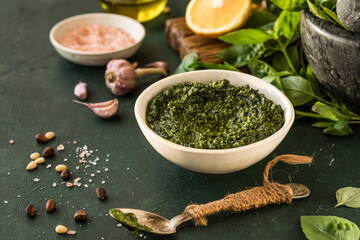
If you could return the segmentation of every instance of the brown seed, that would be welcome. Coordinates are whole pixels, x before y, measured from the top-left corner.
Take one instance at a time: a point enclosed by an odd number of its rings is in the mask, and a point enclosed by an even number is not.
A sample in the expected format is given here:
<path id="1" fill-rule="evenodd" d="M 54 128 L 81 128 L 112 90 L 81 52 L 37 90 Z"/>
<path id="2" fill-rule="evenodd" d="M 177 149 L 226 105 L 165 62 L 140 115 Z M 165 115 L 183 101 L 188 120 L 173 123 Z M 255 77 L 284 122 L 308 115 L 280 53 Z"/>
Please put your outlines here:
<path id="1" fill-rule="evenodd" d="M 35 209 L 34 205 L 31 204 L 27 206 L 26 209 L 26 215 L 30 217 L 33 217 L 35 213 Z"/>
<path id="2" fill-rule="evenodd" d="M 51 147 L 47 147 L 43 150 L 42 155 L 45 157 L 50 157 L 54 155 L 55 153 L 54 149 Z"/>
<path id="3" fill-rule="evenodd" d="M 67 169 L 66 169 L 62 171 L 60 177 L 61 175 L 61 178 L 65 180 L 68 179 L 69 179 L 70 175 L 70 171 Z"/>
<path id="4" fill-rule="evenodd" d="M 45 136 L 41 134 L 37 134 L 35 137 L 36 141 L 40 143 L 46 143 L 48 140 Z"/>
<path id="5" fill-rule="evenodd" d="M 97 188 L 96 190 L 97 196 L 99 199 L 104 200 L 106 197 L 106 190 L 103 188 Z"/>
<path id="6" fill-rule="evenodd" d="M 56 207 L 56 203 L 55 203 L 54 199 L 49 199 L 46 203 L 46 210 L 48 213 L 52 212 L 55 208 Z"/>
<path id="7" fill-rule="evenodd" d="M 74 216 L 74 220 L 77 221 L 85 221 L 86 219 L 86 212 L 83 210 L 79 210 L 75 212 Z"/>

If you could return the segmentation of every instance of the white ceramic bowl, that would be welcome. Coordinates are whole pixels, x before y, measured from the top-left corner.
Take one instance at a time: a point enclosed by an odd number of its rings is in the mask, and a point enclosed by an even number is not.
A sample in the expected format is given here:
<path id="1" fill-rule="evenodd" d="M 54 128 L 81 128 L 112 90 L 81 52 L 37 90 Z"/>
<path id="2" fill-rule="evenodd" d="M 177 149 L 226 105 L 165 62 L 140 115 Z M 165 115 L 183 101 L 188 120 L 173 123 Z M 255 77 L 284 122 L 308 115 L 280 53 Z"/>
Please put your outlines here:
<path id="1" fill-rule="evenodd" d="M 56 24 L 51 30 L 49 36 L 52 44 L 57 52 L 66 59 L 75 63 L 88 66 L 104 66 L 112 59 L 126 59 L 132 56 L 138 49 L 142 43 L 145 37 L 145 29 L 142 24 L 131 18 L 117 14 L 103 13 L 90 13 L 88 14 L 82 14 L 65 19 Z M 71 49 L 59 44 L 58 40 L 63 34 L 77 26 L 86 24 L 98 24 L 119 27 L 131 35 L 135 40 L 135 44 L 126 48 L 118 50 L 99 53 L 80 51 Z"/>
<path id="2" fill-rule="evenodd" d="M 219 174 L 237 171 L 248 167 L 258 162 L 272 152 L 285 137 L 293 123 L 294 119 L 294 110 L 292 105 L 288 99 L 283 93 L 273 86 L 258 78 L 250 75 L 238 72 L 222 70 L 202 70 L 173 75 L 157 82 L 148 87 L 138 98 L 135 105 L 135 115 L 141 130 L 151 145 L 165 158 L 179 166 L 193 171 L 205 173 Z M 161 92 L 176 84 L 190 81 L 194 81 L 202 83 L 207 83 L 224 78 L 229 80 L 232 85 L 237 86 L 248 85 L 254 89 L 258 90 L 275 103 L 281 105 L 284 112 L 285 122 L 283 127 L 271 136 L 255 143 L 240 147 L 228 149 L 211 150 L 209 149 L 199 149 L 182 146 L 171 142 L 159 136 L 148 127 L 145 120 L 147 107 L 150 102 Z"/>

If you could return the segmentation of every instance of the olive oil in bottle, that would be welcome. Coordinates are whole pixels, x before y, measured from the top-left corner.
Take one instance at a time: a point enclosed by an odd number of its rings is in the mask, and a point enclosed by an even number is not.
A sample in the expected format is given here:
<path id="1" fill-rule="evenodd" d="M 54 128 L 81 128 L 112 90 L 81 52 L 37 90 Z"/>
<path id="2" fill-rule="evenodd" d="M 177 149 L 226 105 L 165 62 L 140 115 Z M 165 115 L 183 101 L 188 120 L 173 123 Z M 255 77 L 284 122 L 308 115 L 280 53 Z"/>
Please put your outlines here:
<path id="1" fill-rule="evenodd" d="M 140 22 L 145 22 L 150 20 L 158 16 L 164 9 L 166 5 L 168 0 L 98 0 L 104 10 L 110 13 L 115 13 L 128 16 Z"/>

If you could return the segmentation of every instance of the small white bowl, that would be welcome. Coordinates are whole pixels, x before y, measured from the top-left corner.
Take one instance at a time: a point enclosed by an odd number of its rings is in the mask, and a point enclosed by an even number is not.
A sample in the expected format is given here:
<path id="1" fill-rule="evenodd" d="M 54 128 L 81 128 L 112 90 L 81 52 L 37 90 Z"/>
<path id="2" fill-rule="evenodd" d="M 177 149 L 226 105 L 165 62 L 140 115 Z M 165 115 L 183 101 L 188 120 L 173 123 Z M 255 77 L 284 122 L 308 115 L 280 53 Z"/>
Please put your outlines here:
<path id="1" fill-rule="evenodd" d="M 135 104 L 135 115 L 141 130 L 154 149 L 164 157 L 177 165 L 190 170 L 198 172 L 216 174 L 228 173 L 240 170 L 248 167 L 256 163 L 264 158 L 274 150 L 285 137 L 293 123 L 294 119 L 294 109 L 291 103 L 285 95 L 275 87 L 256 77 L 246 74 L 238 72 L 222 70 L 202 70 L 198 71 L 184 73 L 173 75 L 157 82 L 148 87 L 138 98 Z M 194 81 L 201 83 L 207 83 L 223 79 L 228 79 L 233 86 L 240 86 L 248 84 L 252 88 L 257 90 L 275 103 L 281 105 L 284 112 L 285 122 L 283 127 L 271 136 L 255 143 L 240 147 L 235 148 L 214 150 L 208 149 L 199 149 L 182 146 L 169 141 L 159 136 L 148 127 L 146 123 L 146 112 L 148 104 L 161 92 L 169 88 L 173 85 L 180 83 Z"/>
<path id="2" fill-rule="evenodd" d="M 104 66 L 112 59 L 126 59 L 132 56 L 138 49 L 142 43 L 145 37 L 145 29 L 142 24 L 131 18 L 117 14 L 103 13 L 90 13 L 88 14 L 82 14 L 65 19 L 56 24 L 51 30 L 49 36 L 52 44 L 57 52 L 66 59 L 75 63 L 88 66 Z M 97 24 L 118 27 L 129 33 L 134 39 L 136 43 L 131 46 L 123 49 L 98 53 L 75 50 L 65 47 L 58 42 L 59 38 L 72 29 L 77 26 L 87 24 Z"/>

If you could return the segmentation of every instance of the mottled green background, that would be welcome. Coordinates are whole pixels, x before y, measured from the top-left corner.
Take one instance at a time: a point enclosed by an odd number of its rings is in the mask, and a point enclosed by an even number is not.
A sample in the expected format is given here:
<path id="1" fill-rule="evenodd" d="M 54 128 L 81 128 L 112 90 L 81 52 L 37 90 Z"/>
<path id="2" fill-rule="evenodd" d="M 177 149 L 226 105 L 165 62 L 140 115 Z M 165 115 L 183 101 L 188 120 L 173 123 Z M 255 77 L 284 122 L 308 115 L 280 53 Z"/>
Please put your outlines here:
<path id="1" fill-rule="evenodd" d="M 74 86 L 79 81 L 87 82 L 90 93 L 89 103 L 114 98 L 104 85 L 104 67 L 86 67 L 73 64 L 65 60 L 56 53 L 49 41 L 48 34 L 53 25 L 64 18 L 83 13 L 103 12 L 96 0 L 25 0 L 2 1 L 0 11 L 0 165 L 0 239 L 103 239 L 137 239 L 107 215 L 108 209 L 115 207 L 137 208 L 155 212 L 168 218 L 180 213 L 189 203 L 206 203 L 250 186 L 260 185 L 263 168 L 267 161 L 280 154 L 291 153 L 295 154 L 314 155 L 315 159 L 311 166 L 288 166 L 281 163 L 274 168 L 273 178 L 281 182 L 293 181 L 308 185 L 312 192 L 309 198 L 295 201 L 289 206 L 275 206 L 254 210 L 239 214 L 219 214 L 209 217 L 209 227 L 197 228 L 190 222 L 180 229 L 177 234 L 169 236 L 159 236 L 145 235 L 147 239 L 305 239 L 301 230 L 299 216 L 304 215 L 334 215 L 344 217 L 360 225 L 360 210 L 342 207 L 334 209 L 336 189 L 347 186 L 360 186 L 360 133 L 360 126 L 354 126 L 355 133 L 349 137 L 342 138 L 325 136 L 320 131 L 309 126 L 310 122 L 305 120 L 297 120 L 286 138 L 268 158 L 245 170 L 225 175 L 211 175 L 192 172 L 173 165 L 158 154 L 145 139 L 137 125 L 134 115 L 133 108 L 137 96 L 148 86 L 160 77 L 155 75 L 139 80 L 135 91 L 119 99 L 119 115 L 111 120 L 100 120 L 86 107 L 72 103 Z M 167 44 L 164 34 L 164 25 L 167 18 L 183 16 L 187 2 L 172 0 L 168 3 L 172 11 L 170 16 L 162 16 L 145 24 L 147 35 L 144 43 L 138 52 L 131 60 L 144 64 L 157 60 L 167 60 L 172 73 L 179 63 L 178 57 Z M 43 150 L 44 146 L 34 142 L 35 133 L 44 133 L 50 130 L 54 131 L 57 137 L 47 145 L 55 147 L 63 143 L 66 149 L 31 172 L 25 170 L 31 152 Z M 81 177 L 83 184 L 87 182 L 89 188 L 81 187 L 66 188 L 54 168 L 58 164 L 64 162 L 64 158 L 69 159 L 66 163 L 72 172 L 72 178 Z M 100 160 L 95 167 L 75 169 L 80 165 L 75 154 L 76 147 L 88 146 Z M 88 215 L 88 222 L 81 224 L 73 222 L 74 211 L 84 208 Z M 59 223 L 77 231 L 75 236 L 57 235 L 54 230 Z M 49 215 L 45 211 L 45 201 L 53 197 L 57 203 L 57 210 Z M 96 197 L 95 188 L 103 186 L 108 193 L 107 201 L 101 201 Z M 37 216 L 32 220 L 25 215 L 25 207 L 31 203 L 35 205 Z M 97 170 L 102 171 L 94 177 L 89 175 Z M 9 139 L 15 139 L 15 144 L 9 145 Z M 79 145 L 73 145 L 72 140 L 77 140 Z M 34 182 L 33 178 L 39 178 L 40 182 Z M 47 169 L 49 162 L 53 167 Z"/>

